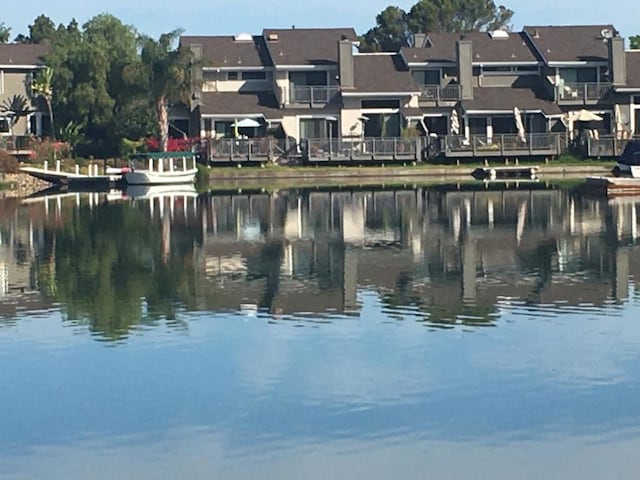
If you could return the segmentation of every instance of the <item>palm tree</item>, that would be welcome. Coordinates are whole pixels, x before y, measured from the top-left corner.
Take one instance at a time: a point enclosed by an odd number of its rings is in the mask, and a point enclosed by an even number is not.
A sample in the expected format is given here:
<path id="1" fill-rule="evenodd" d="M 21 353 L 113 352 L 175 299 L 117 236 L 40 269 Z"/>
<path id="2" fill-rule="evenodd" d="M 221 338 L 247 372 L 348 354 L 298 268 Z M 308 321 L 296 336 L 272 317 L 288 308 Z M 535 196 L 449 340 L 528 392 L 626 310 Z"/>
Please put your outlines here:
<path id="1" fill-rule="evenodd" d="M 12 128 L 18 123 L 21 118 L 26 117 L 31 111 L 28 99 L 19 93 L 11 97 L 4 100 L 0 106 L 0 111 L 8 115 L 9 117 L 10 129 L 15 146 L 15 133 Z"/>
<path id="2" fill-rule="evenodd" d="M 145 75 L 148 80 L 148 89 L 153 101 L 157 117 L 157 126 L 160 139 L 160 149 L 166 152 L 168 143 L 168 132 L 169 128 L 168 117 L 169 103 L 180 101 L 188 101 L 192 86 L 191 77 L 191 69 L 194 63 L 190 48 L 180 46 L 174 49 L 173 45 L 181 33 L 180 29 L 167 33 L 163 34 L 156 40 L 147 36 L 141 36 L 139 40 L 142 64 L 145 70 Z"/>
<path id="3" fill-rule="evenodd" d="M 37 97 L 41 97 L 44 99 L 48 109 L 50 125 L 50 133 L 51 137 L 55 142 L 55 133 L 53 111 L 52 103 L 53 97 L 53 71 L 50 67 L 46 67 L 38 73 L 38 74 L 34 79 L 31 87 L 33 94 Z"/>

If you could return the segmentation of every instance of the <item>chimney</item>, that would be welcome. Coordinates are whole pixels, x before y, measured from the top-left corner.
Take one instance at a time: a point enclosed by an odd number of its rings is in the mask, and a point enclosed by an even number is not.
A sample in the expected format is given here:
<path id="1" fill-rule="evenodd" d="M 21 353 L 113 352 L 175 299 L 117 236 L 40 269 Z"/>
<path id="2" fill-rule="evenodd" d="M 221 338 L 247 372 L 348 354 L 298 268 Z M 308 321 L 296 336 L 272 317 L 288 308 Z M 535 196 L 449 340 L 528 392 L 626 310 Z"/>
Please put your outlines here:
<path id="1" fill-rule="evenodd" d="M 201 98 L 203 78 L 203 72 L 202 67 L 190 67 L 196 69 L 192 74 L 193 81 L 191 87 L 192 92 L 191 97 L 190 108 L 192 111 L 201 104 Z M 189 47 L 193 55 L 193 57 L 196 61 L 197 66 L 202 59 L 203 55 L 203 46 L 200 44 L 190 44 Z"/>
<path id="2" fill-rule="evenodd" d="M 609 67 L 611 80 L 614 86 L 622 86 L 626 85 L 626 60 L 624 48 L 624 38 L 620 37 L 614 37 L 607 40 L 608 44 Z"/>
<path id="3" fill-rule="evenodd" d="M 469 100 L 473 99 L 473 79 L 472 56 L 472 42 L 468 40 L 458 40 L 456 43 L 456 54 L 457 60 L 458 78 L 461 90 L 461 94 L 462 100 Z"/>
<path id="4" fill-rule="evenodd" d="M 354 46 L 352 40 L 344 39 L 339 41 L 338 45 L 339 75 L 340 85 L 342 89 L 352 89 L 355 87 L 353 50 Z"/>
<path id="5" fill-rule="evenodd" d="M 413 36 L 413 47 L 416 48 L 422 48 L 426 46 L 427 34 L 423 33 L 414 33 Z"/>

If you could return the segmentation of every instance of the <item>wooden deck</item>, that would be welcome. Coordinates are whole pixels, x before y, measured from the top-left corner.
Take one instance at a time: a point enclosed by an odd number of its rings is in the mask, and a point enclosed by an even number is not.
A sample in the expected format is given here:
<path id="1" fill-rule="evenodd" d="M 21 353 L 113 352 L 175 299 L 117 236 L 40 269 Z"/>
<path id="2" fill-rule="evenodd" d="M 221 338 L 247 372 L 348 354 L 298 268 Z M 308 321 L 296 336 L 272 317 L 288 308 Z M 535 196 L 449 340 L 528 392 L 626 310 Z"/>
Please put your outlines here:
<path id="1" fill-rule="evenodd" d="M 463 158 L 467 157 L 480 158 L 498 157 L 505 158 L 516 158 L 537 156 L 542 157 L 552 157 L 559 156 L 564 149 L 566 135 L 553 133 L 544 134 L 527 134 L 523 139 L 517 135 L 511 134 L 505 134 L 495 135 L 489 138 L 485 135 L 474 135 L 470 137 L 447 135 L 444 139 L 444 156 L 452 158 Z"/>

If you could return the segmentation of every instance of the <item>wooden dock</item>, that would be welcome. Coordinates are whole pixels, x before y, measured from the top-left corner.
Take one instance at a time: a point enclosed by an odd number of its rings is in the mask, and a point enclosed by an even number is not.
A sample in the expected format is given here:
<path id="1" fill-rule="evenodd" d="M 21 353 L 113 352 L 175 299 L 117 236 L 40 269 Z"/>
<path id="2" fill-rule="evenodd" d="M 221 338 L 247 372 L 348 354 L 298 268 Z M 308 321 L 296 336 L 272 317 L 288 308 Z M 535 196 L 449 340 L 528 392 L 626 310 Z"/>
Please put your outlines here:
<path id="1" fill-rule="evenodd" d="M 540 166 L 517 166 L 489 166 L 479 167 L 471 174 L 476 178 L 494 180 L 500 178 L 502 179 L 507 178 L 521 178 L 534 179 L 536 176 Z"/>
<path id="2" fill-rule="evenodd" d="M 640 195 L 640 178 L 624 177 L 592 176 L 586 178 L 586 186 L 587 190 L 593 193 L 604 195 L 611 197 L 615 196 Z"/>
<path id="3" fill-rule="evenodd" d="M 20 171 L 31 176 L 55 185 L 77 185 L 101 187 L 112 187 L 122 182 L 123 178 L 122 174 L 116 173 L 110 173 L 102 175 L 98 173 L 98 167 L 92 168 L 92 173 L 88 174 L 79 173 L 78 169 L 74 172 L 68 172 L 62 171 L 58 168 L 51 170 L 46 168 L 26 167 L 20 168 Z"/>

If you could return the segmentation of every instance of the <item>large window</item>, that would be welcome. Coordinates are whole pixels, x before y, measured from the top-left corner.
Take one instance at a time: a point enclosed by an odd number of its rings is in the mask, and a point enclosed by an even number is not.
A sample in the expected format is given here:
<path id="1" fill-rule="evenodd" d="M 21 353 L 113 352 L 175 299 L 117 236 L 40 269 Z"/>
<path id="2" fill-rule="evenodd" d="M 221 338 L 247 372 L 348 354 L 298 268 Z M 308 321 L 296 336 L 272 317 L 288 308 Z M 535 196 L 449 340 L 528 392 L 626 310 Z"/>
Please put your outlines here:
<path id="1" fill-rule="evenodd" d="M 413 72 L 413 76 L 417 84 L 422 85 L 440 85 L 442 76 L 440 69 L 429 70 L 417 71 Z"/>
<path id="2" fill-rule="evenodd" d="M 372 100 L 361 100 L 361 109 L 382 109 L 386 108 L 391 109 L 400 109 L 400 101 L 397 99 L 376 99 Z"/>
<path id="3" fill-rule="evenodd" d="M 559 77 L 567 83 L 594 83 L 598 81 L 597 74 L 597 68 L 593 67 L 586 68 L 559 68 Z"/>
<path id="4" fill-rule="evenodd" d="M 366 113 L 367 120 L 365 124 L 365 137 L 400 137 L 400 113 L 376 114 Z"/>
<path id="5" fill-rule="evenodd" d="M 0 117 L 0 134 L 10 133 L 10 130 L 11 124 L 9 119 L 5 117 Z"/>
<path id="6" fill-rule="evenodd" d="M 296 86 L 324 86 L 328 85 L 328 79 L 326 71 L 314 71 L 312 72 L 291 72 L 289 75 L 290 82 Z"/>

